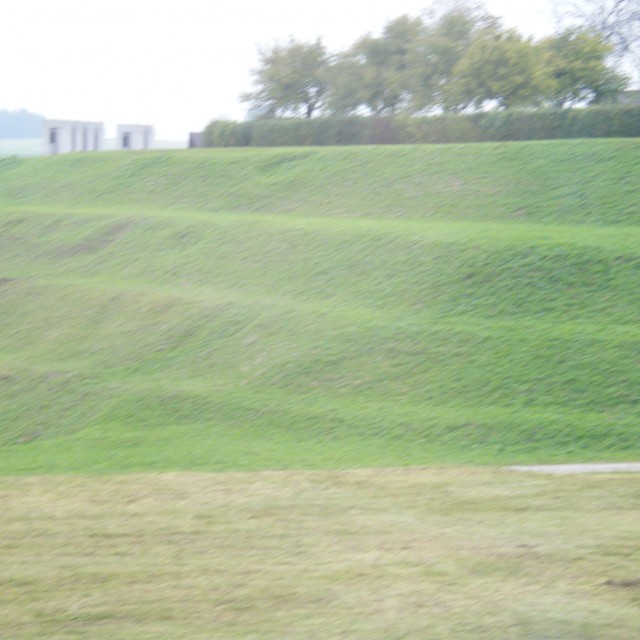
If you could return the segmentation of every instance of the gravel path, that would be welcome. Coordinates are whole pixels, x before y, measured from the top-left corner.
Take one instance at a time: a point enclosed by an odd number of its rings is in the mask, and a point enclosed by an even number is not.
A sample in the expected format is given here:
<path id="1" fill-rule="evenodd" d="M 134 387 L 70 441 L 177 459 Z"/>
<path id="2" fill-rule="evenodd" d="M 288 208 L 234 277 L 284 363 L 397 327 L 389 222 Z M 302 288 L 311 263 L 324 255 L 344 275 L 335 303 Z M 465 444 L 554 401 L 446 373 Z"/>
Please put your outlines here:
<path id="1" fill-rule="evenodd" d="M 600 473 L 617 473 L 621 472 L 632 473 L 636 473 L 640 472 L 640 463 L 592 463 L 590 464 L 566 464 L 544 465 L 510 466 L 509 469 L 518 471 L 564 475 L 569 474 Z"/>

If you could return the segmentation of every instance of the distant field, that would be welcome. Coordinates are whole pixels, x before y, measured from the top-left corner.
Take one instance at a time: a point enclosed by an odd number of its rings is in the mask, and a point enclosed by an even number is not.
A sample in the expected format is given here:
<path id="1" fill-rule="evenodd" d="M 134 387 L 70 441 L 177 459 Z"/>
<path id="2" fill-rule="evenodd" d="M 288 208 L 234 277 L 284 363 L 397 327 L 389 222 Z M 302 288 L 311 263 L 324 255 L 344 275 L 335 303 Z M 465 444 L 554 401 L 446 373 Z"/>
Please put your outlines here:
<path id="1" fill-rule="evenodd" d="M 0 157 L 5 156 L 12 156 L 27 157 L 44 155 L 44 146 L 42 138 L 27 138 L 5 139 L 0 139 Z M 155 140 L 153 144 L 153 149 L 184 149 L 187 145 L 186 141 L 178 140 Z M 116 148 L 116 139 L 106 139 L 104 142 L 104 151 L 110 151 Z"/>
<path id="2" fill-rule="evenodd" d="M 310 639 L 432 640 L 559 639 L 629 640 L 636 637 L 640 622 L 640 554 L 638 548 L 640 496 L 639 476 L 545 477 L 479 469 L 439 468 L 427 470 L 368 470 L 349 472 L 280 472 L 217 474 L 172 473 L 125 476 L 1 478 L 0 559 L 0 637 L 15 640 L 229 640 L 234 639 L 287 640 Z"/>
<path id="3" fill-rule="evenodd" d="M 37 156 L 43 154 L 43 142 L 41 138 L 24 138 L 4 139 L 0 138 L 0 156 L 10 156 L 14 155 L 27 157 L 30 156 Z"/>
<path id="4" fill-rule="evenodd" d="M 640 457 L 640 214 L 637 195 L 640 145 L 635 139 L 437 146 L 300 149 L 226 149 L 130 154 L 108 153 L 0 160 L 0 470 L 5 474 L 190 470 L 314 469 L 420 465 L 436 462 L 478 463 L 622 460 Z"/>

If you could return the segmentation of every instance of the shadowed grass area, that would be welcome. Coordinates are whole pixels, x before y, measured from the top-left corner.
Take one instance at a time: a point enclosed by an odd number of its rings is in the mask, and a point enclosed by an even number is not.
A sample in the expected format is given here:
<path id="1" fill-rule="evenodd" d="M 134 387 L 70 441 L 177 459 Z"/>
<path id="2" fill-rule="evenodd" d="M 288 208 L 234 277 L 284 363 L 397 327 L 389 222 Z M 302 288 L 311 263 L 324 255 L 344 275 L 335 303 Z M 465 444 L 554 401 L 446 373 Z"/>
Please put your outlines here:
<path id="1" fill-rule="evenodd" d="M 400 639 L 593 638 L 621 640 L 634 637 L 640 623 L 638 555 L 640 477 L 630 476 L 550 477 L 502 471 L 444 468 L 337 472 L 272 472 L 244 474 L 155 474 L 107 477 L 45 477 L 0 479 L 3 515 L 0 521 L 0 636 L 17 640 L 107 639 L 118 640 L 342 638 Z"/>
<path id="2" fill-rule="evenodd" d="M 102 154 L 0 162 L 0 440 L 0 469 L 3 473 L 310 468 L 414 465 L 443 460 L 454 462 L 621 460 L 639 455 L 638 409 L 640 382 L 640 237 L 634 182 L 639 146 L 634 139 L 460 146 L 275 150 L 219 150 L 185 153 Z M 516 201 L 525 214 L 512 215 Z"/>

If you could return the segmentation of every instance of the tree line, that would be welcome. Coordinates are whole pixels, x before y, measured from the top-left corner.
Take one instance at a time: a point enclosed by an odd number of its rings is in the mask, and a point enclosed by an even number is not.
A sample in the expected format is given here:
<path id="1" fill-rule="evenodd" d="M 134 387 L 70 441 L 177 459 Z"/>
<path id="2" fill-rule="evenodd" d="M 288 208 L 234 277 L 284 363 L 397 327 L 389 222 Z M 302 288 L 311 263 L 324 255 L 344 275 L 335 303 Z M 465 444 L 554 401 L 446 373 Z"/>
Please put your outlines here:
<path id="1" fill-rule="evenodd" d="M 563 107 L 598 104 L 612 99 L 628 85 L 628 79 L 615 68 L 617 37 L 592 20 L 576 21 L 551 36 L 536 40 L 504 26 L 500 19 L 478 6 L 458 2 L 441 11 L 432 10 L 418 17 L 404 15 L 387 22 L 380 35 L 365 34 L 346 50 L 331 54 L 320 39 L 313 42 L 302 42 L 292 39 L 260 50 L 259 66 L 253 72 L 255 89 L 242 95 L 241 99 L 250 104 L 250 115 L 260 118 L 367 115 L 384 116 L 444 113 L 467 113 L 491 108 L 528 107 Z M 638 0 L 615 0 L 632 4 Z"/>
<path id="2" fill-rule="evenodd" d="M 5 109 L 0 109 L 0 139 L 21 138 L 37 138 L 42 137 L 43 129 L 44 117 L 38 114 L 33 113 L 23 109 L 14 111 Z"/>

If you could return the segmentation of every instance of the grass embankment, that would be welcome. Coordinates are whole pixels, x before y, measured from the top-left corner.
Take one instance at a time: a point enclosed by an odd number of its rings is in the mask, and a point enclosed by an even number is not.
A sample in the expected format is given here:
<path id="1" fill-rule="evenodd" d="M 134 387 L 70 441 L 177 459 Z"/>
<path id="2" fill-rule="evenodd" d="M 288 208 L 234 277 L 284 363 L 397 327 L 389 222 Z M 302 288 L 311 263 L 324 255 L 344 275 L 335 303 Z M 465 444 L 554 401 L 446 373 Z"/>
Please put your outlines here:
<path id="1" fill-rule="evenodd" d="M 640 378 L 640 217 L 637 198 L 640 146 L 635 139 L 426 147 L 224 150 L 179 153 L 97 154 L 0 162 L 0 468 L 3 473 L 294 468 L 336 468 L 454 462 L 613 460 L 640 456 L 638 417 Z"/>
<path id="2" fill-rule="evenodd" d="M 488 470 L 434 469 L 336 472 L 281 472 L 238 474 L 147 474 L 134 476 L 1 478 L 2 516 L 0 520 L 0 637 L 18 640 L 169 640 L 338 638 L 464 640 L 568 638 L 621 640 L 637 637 L 639 622 L 638 477 L 544 477 Z"/>

